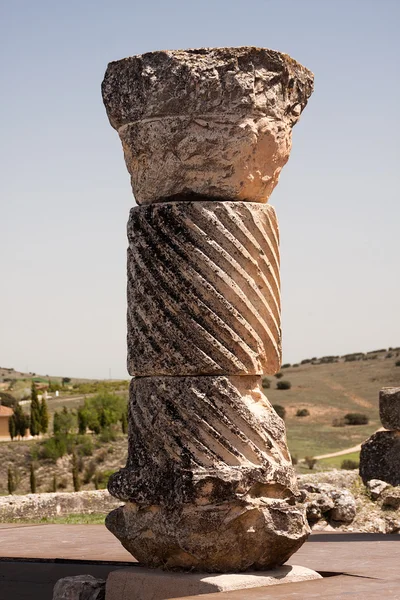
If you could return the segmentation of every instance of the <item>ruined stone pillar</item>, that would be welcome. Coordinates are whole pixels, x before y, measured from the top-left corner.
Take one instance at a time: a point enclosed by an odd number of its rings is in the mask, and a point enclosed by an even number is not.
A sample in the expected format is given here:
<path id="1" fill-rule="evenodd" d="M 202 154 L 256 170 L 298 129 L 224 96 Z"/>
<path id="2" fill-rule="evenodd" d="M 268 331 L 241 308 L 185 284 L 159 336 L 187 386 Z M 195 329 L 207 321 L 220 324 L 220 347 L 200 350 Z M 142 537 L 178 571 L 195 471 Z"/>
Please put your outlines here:
<path id="1" fill-rule="evenodd" d="M 267 203 L 291 150 L 291 131 L 313 90 L 313 75 L 286 54 L 259 48 L 246 47 L 155 52 L 110 63 L 101 90 L 110 122 L 120 135 L 136 201 L 128 222 L 128 368 L 131 375 L 129 426 L 129 456 L 127 465 L 110 479 L 109 492 L 127 504 L 108 515 L 106 525 L 138 560 L 149 566 L 214 571 L 237 571 L 269 568 L 283 563 L 304 543 L 309 531 L 302 506 L 298 502 L 296 479 L 286 444 L 284 424 L 262 392 L 259 375 L 277 373 L 281 363 L 279 234 L 275 210 Z"/>

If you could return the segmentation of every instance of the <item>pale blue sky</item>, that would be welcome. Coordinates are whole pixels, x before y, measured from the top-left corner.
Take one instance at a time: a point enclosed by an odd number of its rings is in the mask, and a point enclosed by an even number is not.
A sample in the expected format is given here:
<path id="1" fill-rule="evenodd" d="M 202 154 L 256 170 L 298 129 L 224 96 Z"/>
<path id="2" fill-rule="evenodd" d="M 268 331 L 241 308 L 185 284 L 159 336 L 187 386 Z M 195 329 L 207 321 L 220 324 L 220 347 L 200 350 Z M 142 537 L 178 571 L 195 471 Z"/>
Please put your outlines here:
<path id="1" fill-rule="evenodd" d="M 0 38 L 2 63 L 0 127 L 1 219 L 0 365 L 57 375 L 91 377 L 127 377 L 125 362 L 125 225 L 133 198 L 118 136 L 109 124 L 101 101 L 100 86 L 108 61 L 152 50 L 207 46 L 262 45 L 288 53 L 315 73 L 315 91 L 294 133 L 292 155 L 270 200 L 277 210 L 281 231 L 284 362 L 294 362 L 307 357 L 367 350 L 400 344 L 400 295 L 399 122 L 400 2 L 396 0 L 185 0 L 154 1 L 94 0 L 3 0 L 0 10 Z"/>

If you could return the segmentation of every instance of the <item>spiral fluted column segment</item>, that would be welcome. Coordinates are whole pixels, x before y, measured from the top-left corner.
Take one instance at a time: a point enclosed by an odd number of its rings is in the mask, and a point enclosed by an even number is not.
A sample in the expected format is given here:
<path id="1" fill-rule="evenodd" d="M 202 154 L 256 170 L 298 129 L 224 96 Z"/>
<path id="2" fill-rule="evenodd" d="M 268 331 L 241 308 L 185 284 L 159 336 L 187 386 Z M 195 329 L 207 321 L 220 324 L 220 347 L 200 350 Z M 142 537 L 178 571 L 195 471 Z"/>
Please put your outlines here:
<path id="1" fill-rule="evenodd" d="M 275 211 L 271 206 L 252 203 L 198 201 L 156 204 L 132 209 L 128 225 L 128 371 L 133 375 L 253 374 L 274 373 L 280 368 L 281 354 L 279 255 L 279 234 Z"/>

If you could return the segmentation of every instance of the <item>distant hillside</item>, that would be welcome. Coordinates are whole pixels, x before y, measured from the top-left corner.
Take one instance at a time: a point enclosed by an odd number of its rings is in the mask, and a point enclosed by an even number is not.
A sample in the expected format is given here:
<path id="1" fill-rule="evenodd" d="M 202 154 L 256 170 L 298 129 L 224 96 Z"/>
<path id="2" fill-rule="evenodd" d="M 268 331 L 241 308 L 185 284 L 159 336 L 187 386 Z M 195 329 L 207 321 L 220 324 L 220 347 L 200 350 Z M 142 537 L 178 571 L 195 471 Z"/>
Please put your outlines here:
<path id="1" fill-rule="evenodd" d="M 278 379 L 274 376 L 267 376 L 271 387 L 263 390 L 271 403 L 283 406 L 287 412 L 285 418 L 289 448 L 292 454 L 300 458 L 333 452 L 357 445 L 363 441 L 381 426 L 378 413 L 378 395 L 381 388 L 387 386 L 400 386 L 400 366 L 395 366 L 400 360 L 400 347 L 364 353 L 359 352 L 346 355 L 342 357 L 333 356 L 305 359 L 296 365 L 282 365 L 282 378 Z M 71 378 L 70 383 L 63 388 L 61 397 L 48 402 L 50 412 L 61 409 L 65 403 L 70 408 L 75 408 L 83 402 L 82 394 L 97 392 L 96 380 Z M 0 368 L 0 385 L 14 380 L 11 392 L 16 395 L 17 390 L 24 385 L 22 380 L 26 380 L 25 392 L 29 393 L 30 379 L 57 382 L 61 382 L 62 377 L 42 376 L 32 373 L 22 373 L 10 368 Z M 332 426 L 334 418 L 339 420 L 350 411 L 365 414 L 369 419 L 369 425 L 337 427 Z M 126 390 L 128 382 L 109 382 L 105 380 L 97 385 L 107 385 L 111 391 Z M 291 382 L 291 390 L 276 390 L 277 381 L 287 381 Z M 305 417 L 297 417 L 296 412 L 300 409 L 307 409 L 310 414 Z M 81 394 L 79 398 L 73 399 L 77 394 Z"/>
<path id="2" fill-rule="evenodd" d="M 282 378 L 278 380 L 275 376 L 266 376 L 271 383 L 271 388 L 263 390 L 271 403 L 282 405 L 286 411 L 285 419 L 290 452 L 300 458 L 332 452 L 354 446 L 363 441 L 380 427 L 378 395 L 381 388 L 388 386 L 400 386 L 400 366 L 396 366 L 400 359 L 400 348 L 365 353 L 357 353 L 340 357 L 328 357 L 306 360 L 300 365 L 281 368 Z M 337 427 L 332 426 L 333 419 L 339 419 L 349 412 L 366 414 L 370 420 L 368 425 Z M 292 387 L 288 390 L 276 390 L 277 381 L 290 381 Z M 308 409 L 311 415 L 304 417 L 296 417 L 296 411 L 303 408 Z"/>

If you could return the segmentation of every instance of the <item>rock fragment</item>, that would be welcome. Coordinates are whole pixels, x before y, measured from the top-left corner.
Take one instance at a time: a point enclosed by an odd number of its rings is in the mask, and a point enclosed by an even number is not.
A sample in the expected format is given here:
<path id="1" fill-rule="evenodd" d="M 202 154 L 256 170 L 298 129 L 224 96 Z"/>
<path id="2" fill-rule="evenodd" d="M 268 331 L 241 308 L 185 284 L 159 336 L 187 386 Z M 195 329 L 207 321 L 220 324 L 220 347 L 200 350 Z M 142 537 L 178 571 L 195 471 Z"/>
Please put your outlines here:
<path id="1" fill-rule="evenodd" d="M 79 575 L 59 579 L 55 585 L 53 592 L 53 600 L 105 600 L 105 580 L 98 579 L 90 575 Z"/>
<path id="2" fill-rule="evenodd" d="M 386 387 L 380 390 L 379 399 L 380 419 L 384 428 L 388 430 L 395 430 L 400 431 L 400 387 Z"/>

